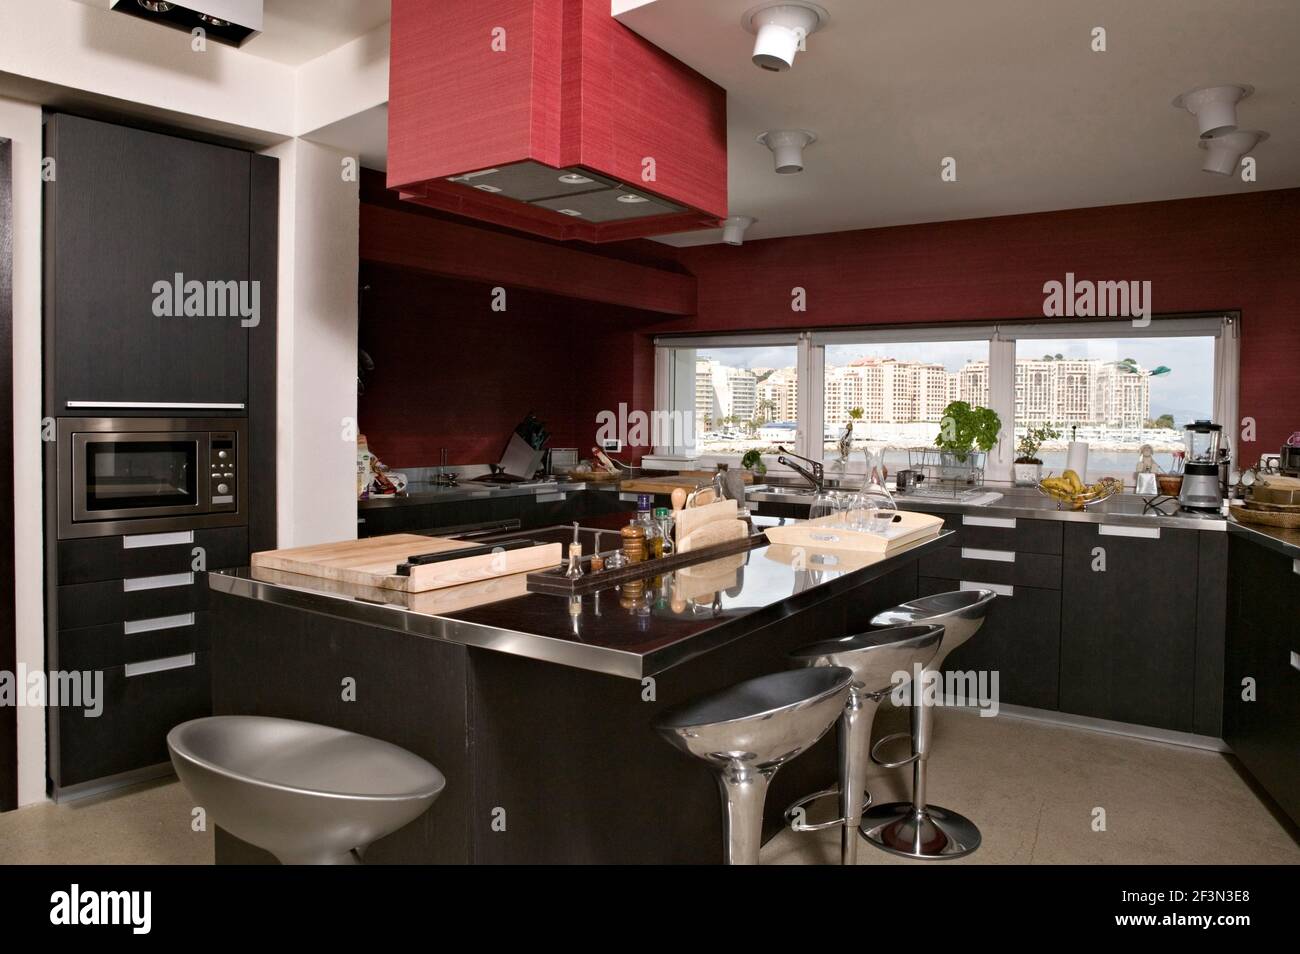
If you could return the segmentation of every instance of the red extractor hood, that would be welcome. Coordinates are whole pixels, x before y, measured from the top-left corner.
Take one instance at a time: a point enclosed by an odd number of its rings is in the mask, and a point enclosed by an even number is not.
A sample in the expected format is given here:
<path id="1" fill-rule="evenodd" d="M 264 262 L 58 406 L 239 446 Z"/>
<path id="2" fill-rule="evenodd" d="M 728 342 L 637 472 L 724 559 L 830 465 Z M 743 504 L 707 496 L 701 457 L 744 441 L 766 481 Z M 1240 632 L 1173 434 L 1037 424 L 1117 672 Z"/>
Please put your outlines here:
<path id="1" fill-rule="evenodd" d="M 405 199 L 434 208 L 554 238 L 602 242 L 716 227 L 727 212 L 726 91 L 611 18 L 609 0 L 392 0 L 387 184 Z"/>

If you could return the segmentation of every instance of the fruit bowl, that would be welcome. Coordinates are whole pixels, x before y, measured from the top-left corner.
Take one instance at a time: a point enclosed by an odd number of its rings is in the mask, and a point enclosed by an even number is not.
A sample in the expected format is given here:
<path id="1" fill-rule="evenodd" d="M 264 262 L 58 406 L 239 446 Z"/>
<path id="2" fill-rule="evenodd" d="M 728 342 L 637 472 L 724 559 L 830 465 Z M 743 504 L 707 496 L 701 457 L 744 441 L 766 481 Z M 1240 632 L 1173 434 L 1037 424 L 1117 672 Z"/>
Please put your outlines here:
<path id="1" fill-rule="evenodd" d="M 1066 476 L 1055 478 L 1050 476 L 1041 480 L 1037 486 L 1040 493 L 1056 500 L 1058 509 L 1067 504 L 1074 510 L 1082 510 L 1091 505 L 1101 502 L 1122 491 L 1123 485 L 1120 480 L 1109 477 L 1103 478 L 1091 484 L 1084 485 L 1076 476 L 1073 481 L 1069 481 Z M 1074 486 L 1082 489 L 1075 490 Z"/>

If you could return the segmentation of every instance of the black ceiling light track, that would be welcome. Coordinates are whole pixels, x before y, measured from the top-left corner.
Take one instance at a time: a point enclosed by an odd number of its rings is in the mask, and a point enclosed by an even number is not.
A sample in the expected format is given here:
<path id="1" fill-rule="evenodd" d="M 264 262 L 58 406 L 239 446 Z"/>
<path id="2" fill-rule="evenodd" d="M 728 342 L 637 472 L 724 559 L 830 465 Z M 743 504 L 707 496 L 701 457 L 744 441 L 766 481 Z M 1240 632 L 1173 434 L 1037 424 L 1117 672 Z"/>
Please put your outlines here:
<path id="1" fill-rule="evenodd" d="M 237 47 L 260 31 L 260 24 L 255 27 L 224 19 L 214 14 L 166 0 L 114 0 L 111 9 L 146 20 L 166 25 L 189 33 L 196 29 L 203 29 L 208 38 L 228 45 Z"/>

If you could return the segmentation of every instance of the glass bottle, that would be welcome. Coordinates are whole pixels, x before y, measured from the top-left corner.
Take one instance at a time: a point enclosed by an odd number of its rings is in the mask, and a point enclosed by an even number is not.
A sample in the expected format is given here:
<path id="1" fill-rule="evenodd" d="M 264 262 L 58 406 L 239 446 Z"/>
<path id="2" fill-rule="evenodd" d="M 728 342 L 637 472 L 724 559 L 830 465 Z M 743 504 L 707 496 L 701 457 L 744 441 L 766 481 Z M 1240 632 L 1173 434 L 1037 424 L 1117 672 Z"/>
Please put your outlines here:
<path id="1" fill-rule="evenodd" d="M 659 528 L 659 534 L 656 540 L 656 556 L 662 557 L 674 550 L 673 539 L 673 525 L 672 511 L 666 507 L 659 507 L 654 510 L 654 516 Z"/>
<path id="2" fill-rule="evenodd" d="M 646 559 L 651 559 L 662 555 L 661 527 L 652 515 L 652 496 L 648 494 L 639 494 L 636 523 L 642 527 L 644 532 Z"/>

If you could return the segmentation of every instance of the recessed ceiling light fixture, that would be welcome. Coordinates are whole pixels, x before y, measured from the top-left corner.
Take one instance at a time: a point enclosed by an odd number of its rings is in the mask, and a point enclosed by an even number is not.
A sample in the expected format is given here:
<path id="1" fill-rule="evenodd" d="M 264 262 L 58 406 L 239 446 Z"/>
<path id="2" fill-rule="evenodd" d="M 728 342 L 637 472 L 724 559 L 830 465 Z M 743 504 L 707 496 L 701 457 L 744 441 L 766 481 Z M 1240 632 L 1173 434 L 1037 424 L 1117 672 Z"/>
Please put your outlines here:
<path id="1" fill-rule="evenodd" d="M 149 12 L 158 13 L 169 13 L 172 7 L 172 3 L 161 0 L 137 0 L 138 5 Z"/>
<path id="2" fill-rule="evenodd" d="M 743 244 L 745 231 L 756 221 L 752 218 L 747 216 L 732 216 L 723 220 L 723 242 L 728 245 L 739 246 Z"/>
<path id="3" fill-rule="evenodd" d="M 557 209 L 559 213 L 573 217 L 580 217 L 584 214 L 580 211 L 571 209 Z"/>
<path id="4" fill-rule="evenodd" d="M 485 183 L 480 183 L 473 186 L 476 189 L 490 193 L 497 193 L 502 191 L 501 187 Z"/>
<path id="5" fill-rule="evenodd" d="M 581 185 L 593 182 L 591 178 L 575 173 L 568 173 L 558 177 L 560 182 L 570 185 Z"/>
<path id="6" fill-rule="evenodd" d="M 1207 152 L 1202 168 L 1203 171 L 1221 175 L 1232 175 L 1238 167 L 1242 158 L 1259 144 L 1269 138 L 1269 132 L 1254 130 L 1236 130 L 1225 134 L 1199 140 L 1198 146 Z"/>
<path id="7" fill-rule="evenodd" d="M 617 196 L 617 201 L 627 204 L 638 204 L 648 202 L 648 198 L 632 193 L 623 193 Z"/>
<path id="8" fill-rule="evenodd" d="M 779 174 L 792 174 L 801 172 L 804 168 L 803 150 L 817 140 L 816 134 L 808 130 L 798 129 L 794 130 L 769 130 L 759 135 L 756 141 L 773 151 L 775 162 L 775 171 Z"/>
<path id="9" fill-rule="evenodd" d="M 767 71 L 784 72 L 792 66 L 797 52 L 806 48 L 804 42 L 807 36 L 826 26 L 830 16 L 825 9 L 815 4 L 796 0 L 775 0 L 750 9 L 742 16 L 742 25 L 747 31 L 757 34 L 752 57 L 754 64 Z"/>
<path id="10" fill-rule="evenodd" d="M 1239 101 L 1248 97 L 1254 92 L 1254 87 L 1247 84 L 1229 84 L 1216 86 L 1199 87 L 1181 94 L 1172 101 L 1173 107 L 1185 109 L 1194 115 L 1198 121 L 1199 133 L 1202 138 L 1234 131 L 1237 127 L 1236 105 Z"/>

